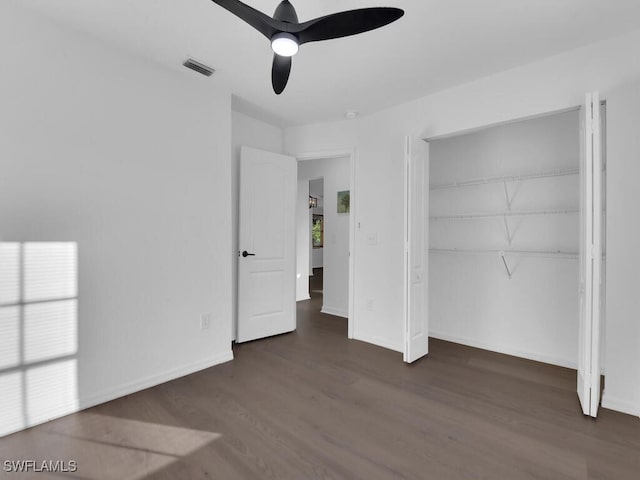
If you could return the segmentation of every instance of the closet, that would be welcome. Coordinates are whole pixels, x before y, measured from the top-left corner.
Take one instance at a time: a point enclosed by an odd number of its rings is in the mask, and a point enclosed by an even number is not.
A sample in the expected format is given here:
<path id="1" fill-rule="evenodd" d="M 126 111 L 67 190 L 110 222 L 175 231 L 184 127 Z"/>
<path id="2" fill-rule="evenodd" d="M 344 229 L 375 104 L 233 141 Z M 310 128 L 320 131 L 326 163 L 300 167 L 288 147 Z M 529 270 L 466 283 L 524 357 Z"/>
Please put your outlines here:
<path id="1" fill-rule="evenodd" d="M 429 141 L 430 159 L 429 182 L 429 335 L 433 337 L 575 369 L 578 363 L 580 214 L 580 109 L 569 111 L 486 128 L 467 133 Z"/>

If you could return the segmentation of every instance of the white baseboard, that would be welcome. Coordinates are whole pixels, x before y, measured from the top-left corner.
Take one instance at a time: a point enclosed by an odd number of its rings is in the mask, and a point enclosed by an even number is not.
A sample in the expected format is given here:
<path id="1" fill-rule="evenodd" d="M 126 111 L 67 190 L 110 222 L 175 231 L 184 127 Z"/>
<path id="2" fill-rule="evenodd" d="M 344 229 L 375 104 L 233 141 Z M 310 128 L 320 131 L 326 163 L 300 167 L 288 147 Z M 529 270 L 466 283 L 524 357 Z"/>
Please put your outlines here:
<path id="1" fill-rule="evenodd" d="M 138 380 L 80 399 L 79 404 L 81 410 L 119 398 L 185 376 L 207 368 L 233 360 L 233 351 L 229 350 L 204 360 L 196 362 Z"/>
<path id="2" fill-rule="evenodd" d="M 48 413 L 46 419 L 26 425 L 22 428 L 10 431 L 4 432 L 0 434 L 0 438 L 7 435 L 72 414 L 91 407 L 114 400 L 181 377 L 188 375 L 207 368 L 233 360 L 233 351 L 230 350 L 209 358 L 138 380 L 82 398 L 78 399 L 77 405 L 73 405 L 66 408 L 59 408 Z"/>
<path id="3" fill-rule="evenodd" d="M 297 302 L 301 301 L 310 300 L 311 297 L 308 295 L 304 296 L 300 298 L 297 298 L 296 301 Z"/>
<path id="4" fill-rule="evenodd" d="M 348 318 L 348 312 L 342 309 L 340 309 L 324 305 L 323 305 L 321 309 L 321 313 L 337 316 L 345 318 Z"/>
<path id="5" fill-rule="evenodd" d="M 637 404 L 631 401 L 618 398 L 607 395 L 606 389 L 602 396 L 602 407 L 608 409 L 631 415 L 640 417 L 640 405 Z"/>
<path id="6" fill-rule="evenodd" d="M 503 345 L 480 341 L 474 339 L 452 335 L 440 332 L 429 331 L 430 337 L 482 349 L 519 357 L 535 361 L 573 369 L 577 369 L 577 363 L 562 358 L 541 354 L 535 352 L 523 351 Z"/>
<path id="7" fill-rule="evenodd" d="M 403 353 L 402 345 L 387 339 L 382 338 L 354 332 L 353 339 L 369 343 L 391 350 L 398 352 Z"/>

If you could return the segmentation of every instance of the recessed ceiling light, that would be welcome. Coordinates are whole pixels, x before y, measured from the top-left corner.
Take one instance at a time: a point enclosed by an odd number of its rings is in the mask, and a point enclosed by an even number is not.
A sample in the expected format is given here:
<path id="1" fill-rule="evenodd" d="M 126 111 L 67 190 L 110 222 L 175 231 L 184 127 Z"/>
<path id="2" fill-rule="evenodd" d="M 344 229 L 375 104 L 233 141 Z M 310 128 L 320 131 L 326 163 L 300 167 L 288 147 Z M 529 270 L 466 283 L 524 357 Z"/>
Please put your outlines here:
<path id="1" fill-rule="evenodd" d="M 345 112 L 345 117 L 348 119 L 354 119 L 358 116 L 358 112 L 356 111 L 349 111 Z"/>

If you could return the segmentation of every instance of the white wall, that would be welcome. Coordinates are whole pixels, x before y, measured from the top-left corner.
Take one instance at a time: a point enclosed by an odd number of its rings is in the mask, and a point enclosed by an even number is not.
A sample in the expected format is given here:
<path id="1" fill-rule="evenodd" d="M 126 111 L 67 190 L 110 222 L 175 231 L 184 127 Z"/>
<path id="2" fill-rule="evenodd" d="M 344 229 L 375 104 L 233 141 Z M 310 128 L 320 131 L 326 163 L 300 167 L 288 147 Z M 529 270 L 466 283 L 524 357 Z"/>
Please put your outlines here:
<path id="1" fill-rule="evenodd" d="M 321 248 L 312 248 L 311 253 L 311 267 L 312 269 L 323 268 L 324 262 L 323 254 L 325 249 Z"/>
<path id="2" fill-rule="evenodd" d="M 510 280 L 499 254 L 432 252 L 430 256 L 429 301 L 430 336 L 573 368 L 577 366 L 578 308 L 578 257 L 506 255 L 513 276 Z M 471 133 L 430 142 L 430 179 L 432 186 L 482 178 L 511 176 L 579 168 L 580 136 L 578 110 L 490 128 Z M 556 251 L 579 252 L 579 217 L 578 213 L 565 215 L 548 215 L 507 218 L 512 241 L 510 246 L 503 217 L 470 220 L 432 219 L 430 223 L 430 247 L 434 249 Z M 512 211 L 579 210 L 579 175 L 507 183 Z M 509 210 L 503 183 L 430 190 L 430 216 L 505 212 Z"/>
<path id="3" fill-rule="evenodd" d="M 638 292 L 640 269 L 640 226 L 637 221 L 640 198 L 638 183 L 640 176 L 640 137 L 638 129 L 640 122 L 640 80 L 612 92 L 607 98 L 607 256 L 606 315 L 606 354 L 607 368 L 603 406 L 620 410 L 640 416 L 640 296 Z"/>
<path id="4" fill-rule="evenodd" d="M 637 46 L 640 42 L 640 30 L 613 39 L 594 44 L 521 67 L 506 71 L 349 122 L 345 121 L 288 128 L 285 132 L 286 151 L 293 154 L 356 147 L 356 181 L 357 188 L 355 256 L 354 338 L 401 351 L 403 339 L 403 176 L 404 136 L 412 133 L 428 138 L 565 109 L 582 104 L 585 92 L 599 90 L 604 98 L 617 88 L 640 77 L 640 58 L 637 54 Z M 611 352 L 607 351 L 607 375 L 618 369 L 629 382 L 637 381 L 629 374 L 628 367 L 610 359 Z M 619 328 L 618 337 L 624 337 L 626 326 L 612 320 L 608 314 L 609 327 L 607 335 Z M 616 124 L 616 109 L 608 112 L 609 134 Z M 368 243 L 369 233 L 379 233 L 376 246 Z"/>
<path id="5" fill-rule="evenodd" d="M 350 161 L 348 157 L 338 158 L 298 161 L 298 181 L 307 181 L 323 177 L 324 181 L 323 187 L 324 193 L 323 203 L 324 225 L 323 272 L 323 302 L 322 311 L 330 314 L 348 317 L 349 277 L 349 214 L 337 214 L 337 191 L 350 190 Z M 304 221 L 308 232 L 310 228 L 310 220 L 313 210 L 307 208 L 307 214 L 306 219 L 300 218 L 298 222 Z M 306 272 L 308 280 L 309 270 L 303 272 L 304 258 L 298 260 L 298 270 L 303 277 Z M 303 242 L 308 251 L 310 240 L 310 235 L 298 238 L 297 242 Z M 298 291 L 297 298 L 303 297 L 303 291 Z M 308 282 L 305 287 L 302 281 L 299 287 L 308 289 Z"/>
<path id="6" fill-rule="evenodd" d="M 231 182 L 232 194 L 231 214 L 232 228 L 232 252 L 233 260 L 231 284 L 232 292 L 232 316 L 233 320 L 232 333 L 234 341 L 236 336 L 237 326 L 237 278 L 238 272 L 237 253 L 240 249 L 238 243 L 239 177 L 240 147 L 246 146 L 277 153 L 283 153 L 284 132 L 281 128 L 238 112 L 232 111 L 231 119 L 232 123 L 232 178 Z"/>
<path id="7" fill-rule="evenodd" d="M 12 429 L 107 400 L 231 359 L 231 167 L 230 163 L 231 127 L 230 94 L 216 90 L 215 82 L 185 70 L 184 74 L 164 69 L 18 8 L 3 4 L 0 8 L 0 77 L 0 237 L 6 242 L 78 242 L 78 283 L 77 352 L 71 355 L 72 368 L 59 378 L 53 370 L 46 376 L 51 384 L 43 398 L 30 398 L 34 391 L 27 388 L 26 399 L 16 390 L 15 404 L 3 403 L 10 396 L 5 380 L 16 377 L 12 388 L 20 389 L 20 381 L 27 382 L 41 369 L 16 366 L 0 371 L 1 389 L 0 418 L 20 418 Z M 212 312 L 212 328 L 200 331 L 201 313 Z M 73 391 L 73 400 L 63 395 Z M 39 407 L 37 416 L 29 410 Z M 55 402 L 66 397 L 69 403 Z"/>

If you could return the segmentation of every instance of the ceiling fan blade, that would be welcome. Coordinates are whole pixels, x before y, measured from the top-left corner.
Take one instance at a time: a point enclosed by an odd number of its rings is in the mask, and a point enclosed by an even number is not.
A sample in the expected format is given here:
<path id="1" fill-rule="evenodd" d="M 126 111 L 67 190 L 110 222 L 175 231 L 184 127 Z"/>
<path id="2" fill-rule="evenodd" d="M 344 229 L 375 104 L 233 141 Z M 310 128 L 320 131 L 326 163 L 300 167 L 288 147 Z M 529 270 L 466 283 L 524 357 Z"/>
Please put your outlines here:
<path id="1" fill-rule="evenodd" d="M 289 77 L 292 64 L 292 57 L 287 57 L 274 54 L 272 69 L 272 85 L 275 93 L 279 95 L 286 87 Z"/>
<path id="2" fill-rule="evenodd" d="M 289 31 L 294 31 L 299 40 L 300 44 L 317 41 L 333 39 L 357 34 L 376 29 L 396 21 L 404 15 L 404 11 L 401 9 L 388 7 L 373 7 L 342 12 L 325 16 L 293 26 L 289 26 Z"/>
<path id="3" fill-rule="evenodd" d="M 298 19 L 296 11 L 293 5 L 287 0 L 283 0 L 277 7 L 274 13 L 273 18 L 280 21 L 297 24 L 298 23 Z"/>
<path id="4" fill-rule="evenodd" d="M 238 0 L 211 0 L 215 3 L 219 5 L 238 17 L 253 27 L 269 39 L 276 33 L 286 28 L 286 22 L 278 21 Z"/>

